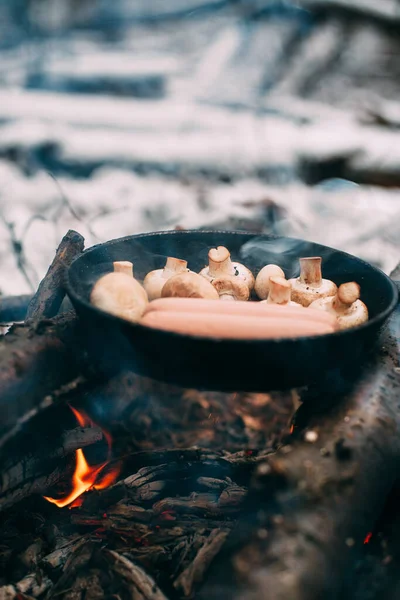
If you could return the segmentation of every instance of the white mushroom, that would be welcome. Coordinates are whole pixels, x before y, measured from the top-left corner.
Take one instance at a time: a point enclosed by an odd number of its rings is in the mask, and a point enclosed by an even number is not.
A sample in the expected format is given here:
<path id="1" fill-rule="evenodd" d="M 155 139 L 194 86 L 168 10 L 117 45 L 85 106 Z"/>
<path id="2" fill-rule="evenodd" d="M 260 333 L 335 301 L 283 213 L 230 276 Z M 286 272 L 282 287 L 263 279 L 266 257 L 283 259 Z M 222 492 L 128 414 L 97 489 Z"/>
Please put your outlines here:
<path id="1" fill-rule="evenodd" d="M 270 277 L 280 277 L 285 278 L 285 275 L 283 271 L 278 265 L 272 264 L 268 264 L 261 269 L 256 278 L 255 283 L 255 291 L 258 297 L 262 300 L 264 300 L 268 297 L 270 284 L 269 286 Z"/>
<path id="2" fill-rule="evenodd" d="M 292 291 L 291 297 L 292 301 L 299 303 L 306 307 L 310 305 L 314 301 L 318 299 L 335 295 L 338 287 L 331 281 L 322 278 L 321 267 L 322 257 L 308 257 L 306 258 L 300 258 L 300 276 L 290 280 Z"/>
<path id="3" fill-rule="evenodd" d="M 246 301 L 249 299 L 250 291 L 248 285 L 242 280 L 234 276 L 222 276 L 213 280 L 212 283 L 213 287 L 217 290 L 220 300 L 229 301 Z"/>
<path id="4" fill-rule="evenodd" d="M 282 277 L 270 277 L 269 282 L 270 287 L 269 292 L 268 299 L 261 302 L 261 304 L 275 304 L 283 306 L 301 306 L 298 303 L 291 301 L 291 285 L 289 281 Z"/>
<path id="5" fill-rule="evenodd" d="M 128 261 L 114 261 L 113 264 L 114 272 L 120 272 L 130 276 L 133 277 L 134 275 L 132 262 Z"/>
<path id="6" fill-rule="evenodd" d="M 321 299 L 314 301 L 309 307 L 324 310 L 336 316 L 338 323 L 340 329 L 346 329 L 354 327 L 368 321 L 368 310 L 366 306 L 360 299 L 360 286 L 355 282 L 350 282 L 340 285 L 335 296 Z"/>
<path id="7" fill-rule="evenodd" d="M 170 297 L 199 298 L 218 300 L 219 296 L 216 290 L 209 281 L 197 274 L 192 272 L 186 272 L 174 275 L 167 280 L 163 286 L 161 295 L 163 298 Z"/>
<path id="8" fill-rule="evenodd" d="M 184 273 L 188 271 L 187 266 L 187 261 L 171 257 L 168 257 L 164 268 L 151 271 L 146 276 L 143 283 L 144 288 L 148 295 L 150 301 L 161 297 L 161 292 L 167 280 L 178 273 Z"/>
<path id="9" fill-rule="evenodd" d="M 98 280 L 94 286 L 91 293 L 90 298 L 91 303 L 98 308 L 113 315 L 124 319 L 131 322 L 135 322 L 139 321 L 146 309 L 148 302 L 147 294 L 144 289 L 136 279 L 121 272 L 113 272 L 105 275 Z"/>
<path id="10" fill-rule="evenodd" d="M 246 267 L 240 263 L 232 262 L 230 257 L 230 253 L 227 248 L 220 246 L 219 247 L 210 249 L 208 255 L 209 261 L 209 265 L 200 271 L 200 275 L 202 276 L 211 282 L 215 279 L 221 276 L 233 276 L 237 277 L 245 282 L 249 288 L 250 292 L 254 287 L 255 280 L 252 272 Z"/>

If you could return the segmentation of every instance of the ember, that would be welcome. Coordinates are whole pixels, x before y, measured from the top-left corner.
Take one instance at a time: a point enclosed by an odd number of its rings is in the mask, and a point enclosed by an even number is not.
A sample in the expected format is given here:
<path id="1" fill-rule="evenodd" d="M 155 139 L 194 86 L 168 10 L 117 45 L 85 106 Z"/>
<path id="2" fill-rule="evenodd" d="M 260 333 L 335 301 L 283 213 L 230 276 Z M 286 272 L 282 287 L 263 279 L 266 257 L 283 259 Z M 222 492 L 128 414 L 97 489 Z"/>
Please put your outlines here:
<path id="1" fill-rule="evenodd" d="M 110 458 L 112 439 L 109 433 L 102 429 L 103 433 L 108 445 L 108 453 L 107 460 L 99 466 L 90 466 L 87 461 L 81 448 L 76 451 L 76 465 L 72 480 L 72 491 L 66 496 L 59 499 L 43 496 L 48 501 L 55 504 L 60 508 L 70 505 L 69 508 L 80 506 L 81 502 L 80 496 L 85 492 L 92 488 L 99 490 L 104 489 L 112 485 L 116 480 L 120 472 L 120 465 L 113 466 L 112 470 L 108 472 L 101 477 L 100 475 L 108 463 Z M 84 411 L 79 411 L 71 406 L 70 407 L 81 427 L 93 427 L 95 424 Z"/>

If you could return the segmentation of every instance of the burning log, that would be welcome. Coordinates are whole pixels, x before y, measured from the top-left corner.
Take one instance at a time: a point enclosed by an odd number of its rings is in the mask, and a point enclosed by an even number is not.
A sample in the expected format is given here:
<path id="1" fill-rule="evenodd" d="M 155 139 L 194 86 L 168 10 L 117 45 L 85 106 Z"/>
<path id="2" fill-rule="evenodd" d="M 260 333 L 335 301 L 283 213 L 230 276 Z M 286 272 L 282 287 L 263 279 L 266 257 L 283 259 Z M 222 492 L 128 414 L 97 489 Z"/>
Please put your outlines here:
<path id="1" fill-rule="evenodd" d="M 58 445 L 54 449 L 43 452 L 33 452 L 31 448 L 28 453 L 21 457 L 16 458 L 16 454 L 11 454 L 12 459 L 1 464 L 0 494 L 0 511 L 12 505 L 33 493 L 43 493 L 48 487 L 53 485 L 63 475 L 63 470 L 60 465 L 60 459 L 74 452 L 78 449 L 96 443 L 104 437 L 101 428 L 90 428 L 86 429 L 78 428 L 73 430 L 64 432 L 58 441 Z"/>
<path id="2" fill-rule="evenodd" d="M 366 535 L 371 529 L 379 516 L 386 498 L 397 476 L 400 451 L 398 400 L 400 387 L 400 372 L 398 360 L 400 311 L 396 311 L 383 337 L 380 350 L 342 401 L 343 389 L 334 391 L 326 398 L 308 399 L 302 407 L 313 416 L 308 421 L 308 430 L 256 469 L 246 507 L 250 514 L 229 540 L 229 547 L 216 559 L 213 576 L 204 585 L 200 598 L 239 598 L 275 600 L 315 600 L 322 597 L 335 598 L 346 589 L 351 588 L 354 565 Z M 324 399 L 325 414 L 318 407 Z"/>

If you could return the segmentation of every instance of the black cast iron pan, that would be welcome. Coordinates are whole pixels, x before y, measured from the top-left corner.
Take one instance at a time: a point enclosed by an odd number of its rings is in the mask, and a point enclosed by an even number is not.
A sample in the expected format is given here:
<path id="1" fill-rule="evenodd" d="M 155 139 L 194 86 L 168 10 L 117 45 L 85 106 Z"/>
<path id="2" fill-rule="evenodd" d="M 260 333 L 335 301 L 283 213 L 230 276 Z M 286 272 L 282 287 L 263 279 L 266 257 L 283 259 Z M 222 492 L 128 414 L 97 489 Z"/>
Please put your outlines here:
<path id="1" fill-rule="evenodd" d="M 210 231 L 167 231 L 126 237 L 92 247 L 74 260 L 67 274 L 67 291 L 86 331 L 88 349 L 100 368 L 109 376 L 125 368 L 145 376 L 187 387 L 202 389 L 228 391 L 263 391 L 291 388 L 315 382 L 329 371 L 339 370 L 351 362 L 362 361 L 377 341 L 378 330 L 396 307 L 398 294 L 395 285 L 384 273 L 354 256 L 317 244 L 295 239 L 265 235 L 261 236 L 240 232 Z M 321 336 L 276 340 L 219 340 L 188 336 L 152 329 L 129 323 L 105 313 L 92 306 L 89 301 L 92 286 L 99 277 L 112 270 L 112 262 L 118 260 L 129 260 L 133 262 L 136 277 L 141 280 L 150 270 L 163 268 L 167 255 L 187 260 L 190 270 L 198 271 L 206 265 L 209 248 L 220 245 L 227 246 L 233 259 L 243 263 L 257 273 L 265 264 L 275 263 L 281 266 L 288 278 L 299 275 L 298 257 L 322 256 L 323 276 L 339 284 L 354 280 L 361 285 L 361 298 L 369 307 L 370 321 L 354 329 Z"/>

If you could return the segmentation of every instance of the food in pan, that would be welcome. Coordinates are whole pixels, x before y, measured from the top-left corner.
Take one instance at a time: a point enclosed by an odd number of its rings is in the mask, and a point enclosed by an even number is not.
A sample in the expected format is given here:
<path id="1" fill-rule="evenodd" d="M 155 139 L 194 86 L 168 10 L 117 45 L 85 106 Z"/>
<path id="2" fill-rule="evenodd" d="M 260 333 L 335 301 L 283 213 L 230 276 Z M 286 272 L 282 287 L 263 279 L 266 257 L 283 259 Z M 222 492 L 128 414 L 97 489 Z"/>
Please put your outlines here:
<path id="1" fill-rule="evenodd" d="M 93 305 L 113 315 L 124 319 L 131 322 L 136 322 L 140 320 L 148 304 L 148 300 L 147 293 L 141 285 L 133 276 L 133 264 L 126 261 L 114 263 L 114 271 L 103 276 L 97 281 L 92 290 L 90 300 Z"/>
<path id="2" fill-rule="evenodd" d="M 255 281 L 255 291 L 258 297 L 262 300 L 264 300 L 268 298 L 271 277 L 280 277 L 285 278 L 285 275 L 283 271 L 278 265 L 272 264 L 268 264 L 261 269 L 258 274 Z"/>
<path id="3" fill-rule="evenodd" d="M 230 314 L 229 310 L 224 312 L 213 312 L 212 307 L 206 312 L 197 311 L 194 305 L 192 311 L 180 309 L 178 304 L 175 310 L 159 310 L 147 312 L 141 320 L 141 324 L 154 328 L 183 334 L 224 339 L 260 339 L 293 338 L 303 336 L 315 336 L 334 332 L 337 328 L 334 317 L 330 322 L 309 318 L 311 313 L 320 311 L 302 309 L 302 315 L 295 307 L 295 312 L 291 313 L 291 308 L 277 307 L 276 311 L 269 312 L 269 306 L 263 307 L 264 312 L 263 316 L 247 314 L 242 310 L 248 303 L 229 303 L 229 307 L 233 305 L 240 311 L 236 314 Z M 221 302 L 212 304 L 222 306 Z"/>
<path id="4" fill-rule="evenodd" d="M 368 320 L 368 310 L 366 306 L 360 299 L 360 286 L 355 282 L 350 282 L 340 285 L 335 296 L 321 299 L 314 301 L 310 306 L 310 308 L 323 310 L 328 312 L 336 317 L 340 329 L 346 329 L 358 326 Z"/>
<path id="5" fill-rule="evenodd" d="M 244 281 L 248 285 L 250 292 L 254 287 L 255 280 L 251 271 L 246 267 L 240 263 L 231 261 L 230 253 L 228 249 L 220 245 L 219 247 L 210 249 L 209 254 L 208 252 L 209 265 L 200 271 L 200 275 L 207 279 L 210 283 L 214 279 L 225 275 L 234 276 Z"/>
<path id="6" fill-rule="evenodd" d="M 218 300 L 219 296 L 218 293 L 211 283 L 196 273 L 190 272 L 177 274 L 170 278 L 164 285 L 162 289 L 162 297 L 206 298 L 212 300 Z"/>
<path id="7" fill-rule="evenodd" d="M 300 265 L 300 276 L 290 280 L 292 291 L 291 297 L 292 301 L 299 303 L 306 307 L 317 299 L 336 295 L 337 287 L 332 281 L 322 278 L 321 265 L 322 260 L 321 257 L 307 257 L 299 259 Z"/>
<path id="8" fill-rule="evenodd" d="M 334 282 L 322 278 L 320 257 L 310 257 L 300 258 L 300 276 L 286 281 L 284 271 L 277 265 L 269 264 L 261 269 L 256 280 L 250 270 L 242 264 L 232 261 L 228 248 L 220 246 L 209 251 L 209 265 L 198 274 L 188 270 L 186 260 L 168 257 L 164 268 L 152 271 L 145 276 L 143 287 L 133 276 L 133 265 L 128 261 L 114 262 L 114 272 L 101 277 L 93 288 L 90 299 L 95 306 L 124 319 L 150 327 L 184 334 L 225 339 L 266 339 L 321 335 L 356 326 L 368 320 L 368 309 L 360 299 L 360 286 L 355 282 L 344 283 L 338 288 Z M 256 293 L 262 302 L 249 301 L 254 284 Z"/>
<path id="9" fill-rule="evenodd" d="M 147 293 L 150 301 L 161 297 L 161 293 L 164 285 L 168 279 L 179 273 L 184 273 L 188 272 L 187 265 L 187 261 L 172 257 L 168 257 L 164 268 L 151 271 L 146 276 L 143 282 L 143 286 Z"/>
<path id="10" fill-rule="evenodd" d="M 267 299 L 260 302 L 260 304 L 274 304 L 284 306 L 301 306 L 300 304 L 291 300 L 291 285 L 289 281 L 282 277 L 270 277 L 269 284 L 269 293 Z"/>
<path id="11" fill-rule="evenodd" d="M 212 284 L 218 293 L 220 300 L 227 301 L 246 301 L 249 299 L 250 293 L 249 287 L 245 281 L 235 276 L 222 276 L 213 280 Z"/>

